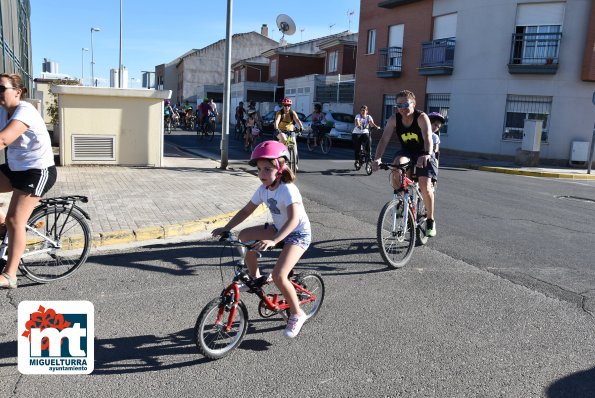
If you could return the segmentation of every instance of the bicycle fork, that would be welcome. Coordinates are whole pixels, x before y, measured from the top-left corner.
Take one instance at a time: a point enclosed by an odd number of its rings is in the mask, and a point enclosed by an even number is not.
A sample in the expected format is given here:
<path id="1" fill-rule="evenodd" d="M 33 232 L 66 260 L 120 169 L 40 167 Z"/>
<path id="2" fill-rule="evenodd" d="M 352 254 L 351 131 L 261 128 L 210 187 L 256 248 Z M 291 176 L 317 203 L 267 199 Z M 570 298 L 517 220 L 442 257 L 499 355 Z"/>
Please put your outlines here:
<path id="1" fill-rule="evenodd" d="M 400 210 L 397 208 L 394 209 L 392 216 L 392 229 L 393 233 L 397 238 L 400 243 L 405 239 L 408 224 L 409 212 L 408 210 L 411 205 L 411 196 L 408 190 L 405 190 L 402 196 L 395 191 L 393 199 L 397 201 L 402 201 L 403 208 Z M 402 211 L 402 219 L 398 221 L 398 215 L 399 211 Z M 415 214 L 415 210 L 413 207 L 412 210 L 413 214 Z M 414 224 L 416 221 L 414 215 Z"/>

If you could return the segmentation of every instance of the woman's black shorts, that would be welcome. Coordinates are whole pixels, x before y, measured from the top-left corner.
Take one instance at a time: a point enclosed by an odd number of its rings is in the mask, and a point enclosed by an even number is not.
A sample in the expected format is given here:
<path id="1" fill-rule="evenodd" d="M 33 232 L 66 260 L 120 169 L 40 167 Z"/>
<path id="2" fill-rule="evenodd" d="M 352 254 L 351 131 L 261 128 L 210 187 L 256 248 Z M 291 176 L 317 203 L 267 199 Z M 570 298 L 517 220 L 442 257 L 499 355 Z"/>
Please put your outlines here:
<path id="1" fill-rule="evenodd" d="M 0 172 L 7 176 L 13 188 L 20 190 L 35 196 L 42 197 L 55 184 L 57 177 L 56 167 L 52 166 L 46 169 L 31 169 L 23 171 L 11 171 L 7 163 L 0 165 Z"/>

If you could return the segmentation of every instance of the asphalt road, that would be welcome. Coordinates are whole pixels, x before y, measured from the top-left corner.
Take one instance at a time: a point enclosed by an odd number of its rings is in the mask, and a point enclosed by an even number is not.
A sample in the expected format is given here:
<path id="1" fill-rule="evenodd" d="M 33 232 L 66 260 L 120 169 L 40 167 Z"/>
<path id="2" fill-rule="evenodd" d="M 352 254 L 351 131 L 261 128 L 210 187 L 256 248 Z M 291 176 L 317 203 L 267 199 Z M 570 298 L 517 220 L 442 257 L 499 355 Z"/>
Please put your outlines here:
<path id="1" fill-rule="evenodd" d="M 306 208 L 313 222 L 314 242 L 298 268 L 321 271 L 326 285 L 325 301 L 318 316 L 307 323 L 296 340 L 287 340 L 281 335 L 284 325 L 280 318 L 259 318 L 255 298 L 245 297 L 251 321 L 245 341 L 229 356 L 218 361 L 207 361 L 194 346 L 192 331 L 198 312 L 219 293 L 231 270 L 219 268 L 221 250 L 219 244 L 204 235 L 107 252 L 95 252 L 73 278 L 46 285 L 22 284 L 9 300 L 0 302 L 0 393 L 1 397 L 58 396 L 104 397 L 143 396 L 188 397 L 193 396 L 276 397 L 298 396 L 327 397 L 595 397 L 595 322 L 593 316 L 573 302 L 505 277 L 494 269 L 505 257 L 517 269 L 529 258 L 536 258 L 524 268 L 543 271 L 557 264 L 572 264 L 570 271 L 589 260 L 588 249 L 566 258 L 571 249 L 579 250 L 588 226 L 569 228 L 580 215 L 592 217 L 585 201 L 551 199 L 554 194 L 576 188 L 575 195 L 592 192 L 592 186 L 561 183 L 560 188 L 541 180 L 507 177 L 471 171 L 444 169 L 439 185 L 438 237 L 415 252 L 410 265 L 398 271 L 388 270 L 381 260 L 375 242 L 375 219 L 381 204 L 387 199 L 386 174 L 367 176 L 347 170 L 350 162 L 338 149 L 332 159 L 304 160 L 298 176 Z M 89 376 L 23 376 L 16 369 L 16 302 L 41 299 L 88 300 L 95 305 L 95 371 Z M 545 227 L 530 229 L 551 205 Z M 556 261 L 547 254 L 556 252 L 555 245 L 562 249 L 564 261 Z M 593 267 L 584 266 L 585 278 L 576 282 L 586 284 Z M 271 268 L 273 253 L 267 253 L 262 267 Z M 530 204 L 538 209 L 531 214 L 522 214 Z M 543 243 L 557 234 L 565 238 Z"/>
<path id="2" fill-rule="evenodd" d="M 298 268 L 320 270 L 326 285 L 326 297 L 319 315 L 306 324 L 297 339 L 288 342 L 282 335 L 284 324 L 279 317 L 260 319 L 255 298 L 245 297 L 251 321 L 245 341 L 230 356 L 213 362 L 201 357 L 194 344 L 192 330 L 200 310 L 219 293 L 223 284 L 219 266 L 220 246 L 203 235 L 184 241 L 154 243 L 146 247 L 95 253 L 71 279 L 41 286 L 22 284 L 14 293 L 11 301 L 51 299 L 91 301 L 95 307 L 95 371 L 89 376 L 21 376 L 16 369 L 16 322 L 13 303 L 2 302 L 0 324 L 0 397 L 18 397 L 71 395 L 85 397 L 157 396 L 176 397 L 204 396 L 275 397 L 298 396 L 334 397 L 359 396 L 448 397 L 479 396 L 530 397 L 592 396 L 595 391 L 594 318 L 572 304 L 545 296 L 433 249 L 431 245 L 415 252 L 415 262 L 400 271 L 388 270 L 380 259 L 373 239 L 375 227 L 347 214 L 339 217 L 331 208 L 306 199 L 307 210 L 315 222 L 315 241 Z M 262 262 L 264 268 L 272 267 L 271 252 Z M 224 281 L 230 279 L 230 269 L 223 269 Z"/>
<path id="3" fill-rule="evenodd" d="M 550 296 L 571 302 L 595 315 L 595 252 L 592 247 L 595 240 L 595 181 L 577 181 L 490 173 L 460 168 L 448 163 L 448 158 L 442 158 L 436 209 L 438 238 L 431 241 L 432 249 Z M 379 211 L 391 195 L 387 172 L 381 171 L 367 177 L 362 170 L 356 172 L 353 168 L 352 151 L 344 144 L 340 147 L 334 147 L 327 156 L 318 151 L 308 152 L 304 144 L 300 144 L 300 167 L 298 179 L 302 194 L 311 200 L 328 207 L 338 214 L 354 216 L 363 223 L 375 225 Z M 170 137 L 170 142 L 217 159 L 220 155 L 218 137 L 208 145 L 187 136 Z M 229 144 L 229 159 L 247 159 L 249 154 L 242 151 L 239 142 L 232 139 Z M 418 262 L 413 255 L 412 264 Z"/>

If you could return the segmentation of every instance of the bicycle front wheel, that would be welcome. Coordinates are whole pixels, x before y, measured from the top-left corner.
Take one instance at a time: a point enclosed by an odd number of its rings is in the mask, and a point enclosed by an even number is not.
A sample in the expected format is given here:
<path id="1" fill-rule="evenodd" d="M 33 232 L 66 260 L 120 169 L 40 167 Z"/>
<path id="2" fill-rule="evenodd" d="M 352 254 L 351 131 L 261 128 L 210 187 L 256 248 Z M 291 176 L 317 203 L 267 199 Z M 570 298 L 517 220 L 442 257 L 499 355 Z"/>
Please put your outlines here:
<path id="1" fill-rule="evenodd" d="M 297 153 L 296 149 L 295 144 L 290 146 L 288 153 L 289 151 L 289 166 L 293 173 L 296 174 L 297 170 Z"/>
<path id="2" fill-rule="evenodd" d="M 20 267 L 26 277 L 36 282 L 43 283 L 67 278 L 86 261 L 91 247 L 91 230 L 84 216 L 77 211 L 62 207 L 47 207 L 33 213 L 28 222 L 28 227 L 26 233 L 26 247 L 21 259 Z"/>
<path id="3" fill-rule="evenodd" d="M 211 359 L 218 359 L 227 355 L 240 344 L 244 337 L 248 326 L 248 314 L 247 309 L 242 301 L 239 301 L 230 329 L 226 330 L 230 315 L 230 310 L 231 306 L 226 305 L 223 297 L 219 297 L 209 302 L 199 315 L 194 330 L 195 342 L 200 352 L 205 356 Z"/>
<path id="4" fill-rule="evenodd" d="M 387 203 L 383 208 L 380 213 L 377 225 L 377 240 L 382 258 L 386 262 L 389 267 L 394 269 L 401 268 L 407 264 L 413 252 L 415 241 L 415 229 L 413 217 L 410 209 L 406 208 L 402 199 L 394 199 Z M 403 221 L 403 217 L 405 209 L 408 213 L 407 225 L 405 226 Z"/>
<path id="5" fill-rule="evenodd" d="M 324 154 L 328 154 L 330 151 L 332 145 L 332 141 L 331 138 L 328 134 L 324 134 L 320 139 L 320 141 L 321 149 Z"/>
<path id="6" fill-rule="evenodd" d="M 300 291 L 296 289 L 297 296 L 300 303 L 300 308 L 307 314 L 308 319 L 314 317 L 319 311 L 324 299 L 325 289 L 324 283 L 322 277 L 318 272 L 312 271 L 308 271 L 296 275 L 294 278 L 296 284 L 300 285 L 305 291 Z"/>

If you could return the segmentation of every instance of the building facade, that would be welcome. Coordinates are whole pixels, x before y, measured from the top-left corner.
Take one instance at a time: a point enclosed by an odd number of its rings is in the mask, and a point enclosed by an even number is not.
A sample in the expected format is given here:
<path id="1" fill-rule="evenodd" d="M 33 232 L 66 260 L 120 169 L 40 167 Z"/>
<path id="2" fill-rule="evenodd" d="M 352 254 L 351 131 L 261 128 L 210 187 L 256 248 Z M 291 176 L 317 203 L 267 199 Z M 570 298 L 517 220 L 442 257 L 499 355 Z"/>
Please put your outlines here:
<path id="1" fill-rule="evenodd" d="M 0 63 L 3 73 L 16 73 L 22 76 L 25 85 L 31 93 L 33 80 L 32 73 L 31 39 L 30 26 L 30 4 L 29 0 L 0 0 Z"/>
<path id="2" fill-rule="evenodd" d="M 540 137 L 533 144 L 530 150 L 539 152 L 540 157 L 556 163 L 568 163 L 573 143 L 590 141 L 595 117 L 595 106 L 592 102 L 595 86 L 595 9 L 591 0 L 493 0 L 489 2 L 473 0 L 362 0 L 358 52 L 358 70 L 356 86 L 356 103 L 367 102 L 373 115 L 384 121 L 390 116 L 397 92 L 408 88 L 416 93 L 418 108 L 429 112 L 438 110 L 449 119 L 441 137 L 442 148 L 466 152 L 506 157 L 513 157 L 527 147 L 529 121 L 538 120 Z"/>
<path id="3" fill-rule="evenodd" d="M 224 81 L 226 39 L 223 39 L 201 49 L 192 50 L 169 63 L 155 66 L 157 89 L 172 90 L 172 101 L 180 103 L 187 100 L 191 103 L 196 104 L 197 100 L 201 100 L 205 85 L 219 84 Z M 262 34 L 255 32 L 233 34 L 232 41 L 232 63 L 259 55 L 269 49 L 277 47 L 279 43 Z"/>

